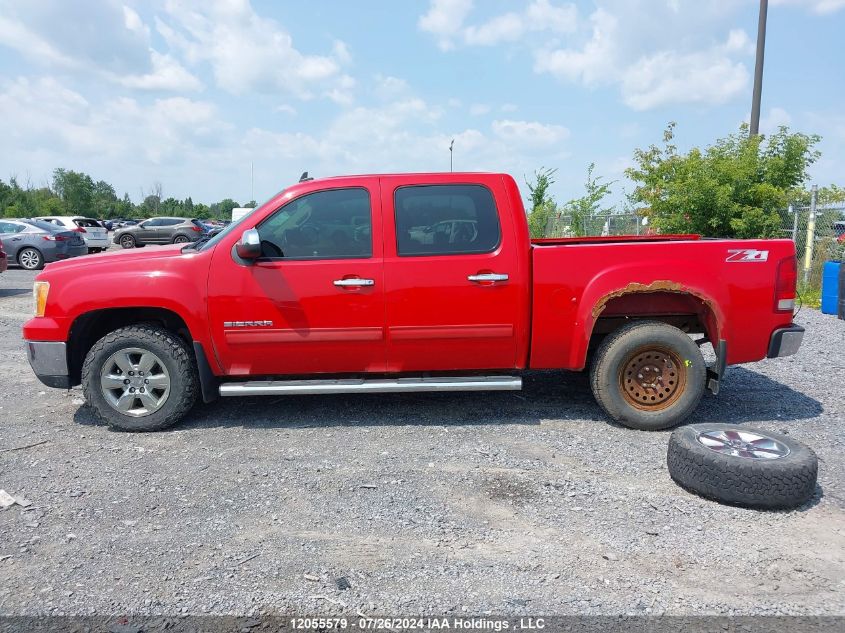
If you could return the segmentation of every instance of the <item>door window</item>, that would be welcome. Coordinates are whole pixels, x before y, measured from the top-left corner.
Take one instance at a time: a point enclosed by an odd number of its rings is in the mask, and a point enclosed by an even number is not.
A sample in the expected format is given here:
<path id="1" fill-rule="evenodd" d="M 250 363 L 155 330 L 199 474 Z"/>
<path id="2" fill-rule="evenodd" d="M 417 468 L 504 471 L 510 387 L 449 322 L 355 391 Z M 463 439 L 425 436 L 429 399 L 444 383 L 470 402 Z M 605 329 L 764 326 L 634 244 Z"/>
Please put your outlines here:
<path id="1" fill-rule="evenodd" d="M 396 190 L 394 203 L 397 238 L 397 251 L 400 256 L 488 253 L 494 251 L 499 244 L 501 234 L 498 216 L 492 194 L 487 188 L 479 185 L 429 185 L 401 187 Z"/>
<path id="2" fill-rule="evenodd" d="M 0 222 L 0 233 L 9 234 L 14 234 L 23 232 L 24 227 L 20 225 L 8 222 Z"/>
<path id="3" fill-rule="evenodd" d="M 261 242 L 263 259 L 334 259 L 367 258 L 372 257 L 372 226 L 370 196 L 367 190 L 362 188 L 348 188 L 313 192 L 300 197 L 284 205 L 257 227 Z"/>

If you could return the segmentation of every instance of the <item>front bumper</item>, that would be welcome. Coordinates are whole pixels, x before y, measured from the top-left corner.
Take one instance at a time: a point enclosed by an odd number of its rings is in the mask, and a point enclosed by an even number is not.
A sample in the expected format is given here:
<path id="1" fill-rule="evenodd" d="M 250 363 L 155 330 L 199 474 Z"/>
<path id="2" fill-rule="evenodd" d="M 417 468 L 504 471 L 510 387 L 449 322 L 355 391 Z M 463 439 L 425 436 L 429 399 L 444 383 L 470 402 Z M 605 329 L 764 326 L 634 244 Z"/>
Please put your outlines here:
<path id="1" fill-rule="evenodd" d="M 47 386 L 57 388 L 70 388 L 70 378 L 68 368 L 66 342 L 25 341 L 29 363 L 39 380 Z"/>
<path id="2" fill-rule="evenodd" d="M 788 327 L 776 329 L 771 336 L 767 357 L 772 358 L 789 356 L 795 354 L 798 350 L 802 342 L 805 330 L 803 327 L 793 324 Z"/>

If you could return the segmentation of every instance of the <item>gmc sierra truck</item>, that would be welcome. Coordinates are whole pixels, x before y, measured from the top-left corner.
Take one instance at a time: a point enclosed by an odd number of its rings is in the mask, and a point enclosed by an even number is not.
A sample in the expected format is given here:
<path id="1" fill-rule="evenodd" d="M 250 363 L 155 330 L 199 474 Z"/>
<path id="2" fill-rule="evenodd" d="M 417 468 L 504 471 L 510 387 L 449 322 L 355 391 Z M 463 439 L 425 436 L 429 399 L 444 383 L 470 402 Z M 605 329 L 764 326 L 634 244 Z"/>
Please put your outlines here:
<path id="1" fill-rule="evenodd" d="M 521 389 L 523 369 L 589 370 L 593 395 L 609 417 L 635 429 L 663 429 L 679 423 L 694 410 L 706 388 L 716 394 L 726 366 L 796 353 L 804 330 L 792 322 L 796 291 L 795 245 L 789 240 L 703 239 L 696 235 L 661 235 L 530 240 L 522 199 L 514 179 L 504 174 L 450 173 L 358 176 L 301 180 L 204 242 L 98 255 L 49 265 L 34 281 L 35 316 L 22 327 L 30 363 L 42 383 L 60 389 L 82 384 L 86 401 L 104 422 L 127 431 L 157 430 L 178 422 L 199 399 L 257 395 L 514 390 Z M 709 341 L 716 358 L 708 367 L 700 348 Z"/>

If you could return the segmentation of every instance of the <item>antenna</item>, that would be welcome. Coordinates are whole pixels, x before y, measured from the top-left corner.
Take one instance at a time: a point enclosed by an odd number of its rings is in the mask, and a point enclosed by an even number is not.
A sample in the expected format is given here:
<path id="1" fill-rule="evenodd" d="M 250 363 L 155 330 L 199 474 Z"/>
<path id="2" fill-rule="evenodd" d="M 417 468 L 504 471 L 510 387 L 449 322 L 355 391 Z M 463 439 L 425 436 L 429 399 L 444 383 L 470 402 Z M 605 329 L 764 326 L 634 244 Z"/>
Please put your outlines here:
<path id="1" fill-rule="evenodd" d="M 306 172 L 303 172 L 299 180 L 299 182 L 305 182 L 313 180 L 313 177 L 309 177 L 308 171 L 304 171 Z"/>
<path id="2" fill-rule="evenodd" d="M 450 172 L 454 171 L 453 170 L 453 155 L 454 139 L 452 139 L 449 147 L 450 155 Z"/>

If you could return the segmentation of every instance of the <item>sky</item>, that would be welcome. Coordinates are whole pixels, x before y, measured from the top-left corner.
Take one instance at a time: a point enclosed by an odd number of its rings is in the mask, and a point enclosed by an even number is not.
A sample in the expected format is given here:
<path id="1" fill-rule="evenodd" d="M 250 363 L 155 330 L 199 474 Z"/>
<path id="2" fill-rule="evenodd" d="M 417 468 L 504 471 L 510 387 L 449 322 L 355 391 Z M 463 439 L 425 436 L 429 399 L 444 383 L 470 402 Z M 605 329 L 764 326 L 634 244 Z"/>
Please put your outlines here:
<path id="1" fill-rule="evenodd" d="M 449 171 L 451 139 L 455 171 L 505 171 L 521 182 L 541 167 L 558 169 L 552 192 L 561 202 L 581 194 L 588 164 L 613 185 L 617 201 L 634 186 L 623 177 L 636 148 L 659 142 L 668 121 L 677 121 L 676 142 L 680 149 L 704 145 L 735 131 L 749 117 L 758 9 L 757 0 L 508 0 L 73 0 L 0 0 L 0 179 L 42 187 L 57 167 L 75 169 L 109 182 L 137 202 L 159 182 L 164 195 L 209 203 L 225 198 L 262 201 L 296 180 L 306 169 L 312 176 L 411 171 Z M 810 170 L 814 183 L 845 185 L 845 0 L 770 0 L 761 123 L 763 134 L 785 124 L 798 131 L 821 134 L 823 158 Z"/>

